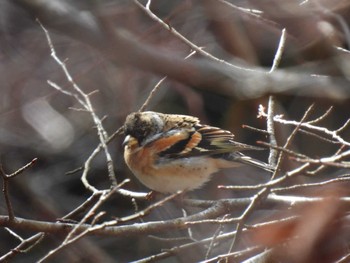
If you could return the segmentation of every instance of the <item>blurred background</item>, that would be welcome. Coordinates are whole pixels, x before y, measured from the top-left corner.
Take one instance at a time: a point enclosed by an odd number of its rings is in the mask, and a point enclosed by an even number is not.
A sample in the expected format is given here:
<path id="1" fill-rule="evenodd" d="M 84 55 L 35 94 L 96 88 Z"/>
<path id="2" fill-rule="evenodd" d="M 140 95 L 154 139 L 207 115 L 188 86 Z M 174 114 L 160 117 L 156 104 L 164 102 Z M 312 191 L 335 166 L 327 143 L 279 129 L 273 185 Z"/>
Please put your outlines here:
<path id="1" fill-rule="evenodd" d="M 11 181 L 10 194 L 16 216 L 31 219 L 53 221 L 67 214 L 83 202 L 90 194 L 80 182 L 80 172 L 67 175 L 66 173 L 80 167 L 99 143 L 97 133 L 90 115 L 83 111 L 75 110 L 82 107 L 74 99 L 48 86 L 47 80 L 51 80 L 67 91 L 71 89 L 61 69 L 50 55 L 50 51 L 44 32 L 34 20 L 31 11 L 11 1 L 3 0 L 0 4 L 0 160 L 6 173 L 11 173 L 37 157 L 37 163 L 22 175 Z M 349 76 L 350 5 L 348 1 L 239 1 L 159 1 L 152 1 L 151 10 L 192 42 L 218 58 L 234 64 L 270 69 L 283 28 L 287 29 L 287 41 L 279 68 L 289 71 L 334 76 L 347 80 Z M 122 63 L 117 65 L 92 47 L 60 32 L 53 30 L 48 26 L 57 54 L 66 64 L 70 73 L 83 91 L 87 93 L 98 91 L 90 97 L 99 118 L 105 117 L 103 124 L 107 132 L 111 134 L 123 125 L 126 115 L 139 109 L 162 76 Z M 237 141 L 256 145 L 256 141 L 269 141 L 265 134 L 243 128 L 243 124 L 266 130 L 266 120 L 257 118 L 259 104 L 267 106 L 268 94 L 258 98 L 242 100 L 217 93 L 215 87 L 205 90 L 187 85 L 167 78 L 149 102 L 147 109 L 167 113 L 189 114 L 198 117 L 205 123 L 224 128 L 233 132 Z M 132 1 L 99 1 L 100 15 L 116 26 L 134 35 L 143 44 L 178 58 L 185 58 L 192 50 L 181 40 L 152 20 Z M 60 253 L 52 262 L 125 262 L 135 260 L 154 253 L 164 247 L 164 242 L 156 241 L 150 244 L 147 237 L 123 239 L 88 237 Z M 349 117 L 349 99 L 336 100 L 325 97 L 306 97 L 295 94 L 276 94 L 276 114 L 283 114 L 286 119 L 299 120 L 310 105 L 316 103 L 310 118 L 320 116 L 332 105 L 334 110 L 321 124 L 331 130 L 339 128 Z M 217 190 L 217 185 L 230 184 L 251 184 L 267 181 L 265 173 L 249 167 L 243 167 L 234 172 L 224 171 L 202 189 L 189 194 L 200 199 L 215 199 L 252 194 Z M 132 179 L 126 188 L 135 191 L 148 191 L 133 176 L 124 163 L 121 143 L 124 136 L 118 136 L 109 145 L 115 165 L 117 180 Z M 315 139 L 308 136 L 298 136 L 293 145 L 294 150 L 315 157 L 334 152 L 334 145 L 317 143 Z M 110 186 L 104 157 L 101 153 L 94 161 L 88 177 L 91 183 L 100 190 Z M 129 198 L 115 195 L 104 206 L 109 218 L 130 214 L 135 210 Z M 29 253 L 17 256 L 13 262 L 33 262 L 59 244 L 62 237 L 49 236 L 47 241 Z M 97 6 L 91 1 L 66 1 L 61 1 L 93 17 Z M 181 211 L 172 207 L 166 207 L 148 216 L 149 220 L 166 219 L 181 215 Z M 2 228 L 0 234 L 0 254 L 4 254 L 16 245 L 17 241 Z M 294 127 L 276 125 L 277 140 L 283 144 Z M 268 151 L 250 154 L 267 162 Z M 5 203 L 1 196 L 0 209 L 2 216 L 7 214 Z M 187 257 L 178 261 L 189 262 L 196 260 Z M 289 169 L 294 163 L 286 161 L 284 165 Z M 198 54 L 192 58 L 201 58 Z"/>

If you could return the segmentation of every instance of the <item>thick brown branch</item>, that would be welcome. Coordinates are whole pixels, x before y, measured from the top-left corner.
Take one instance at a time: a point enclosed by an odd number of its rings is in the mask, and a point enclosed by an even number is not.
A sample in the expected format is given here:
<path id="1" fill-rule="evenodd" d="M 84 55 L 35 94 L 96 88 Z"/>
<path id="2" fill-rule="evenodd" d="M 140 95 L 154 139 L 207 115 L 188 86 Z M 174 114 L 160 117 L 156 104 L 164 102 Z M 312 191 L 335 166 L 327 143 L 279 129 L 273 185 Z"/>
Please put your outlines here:
<path id="1" fill-rule="evenodd" d="M 203 211 L 187 217 L 178 218 L 165 221 L 158 221 L 143 223 L 136 223 L 131 225 L 113 226 L 107 226 L 103 228 L 96 228 L 91 234 L 107 236 L 125 237 L 145 235 L 159 233 L 176 229 L 185 229 L 191 227 L 191 224 L 187 224 L 187 222 L 204 220 L 205 219 L 217 217 L 246 206 L 251 203 L 251 198 L 243 198 L 242 203 L 234 199 L 225 199 L 217 201 L 203 201 L 202 206 L 210 205 L 210 207 Z M 67 234 L 76 226 L 75 224 L 58 222 L 48 222 L 26 219 L 15 217 L 13 221 L 9 221 L 7 216 L 0 216 L 0 226 L 18 230 L 30 231 L 60 234 Z M 277 205 L 284 205 L 288 206 L 298 204 L 321 203 L 325 201 L 325 198 L 317 197 L 307 197 L 287 196 L 269 195 L 263 206 L 269 207 Z M 97 225 L 82 224 L 77 230 L 78 233 L 97 226 Z M 345 208 L 350 206 L 350 198 L 340 198 L 339 200 Z"/>

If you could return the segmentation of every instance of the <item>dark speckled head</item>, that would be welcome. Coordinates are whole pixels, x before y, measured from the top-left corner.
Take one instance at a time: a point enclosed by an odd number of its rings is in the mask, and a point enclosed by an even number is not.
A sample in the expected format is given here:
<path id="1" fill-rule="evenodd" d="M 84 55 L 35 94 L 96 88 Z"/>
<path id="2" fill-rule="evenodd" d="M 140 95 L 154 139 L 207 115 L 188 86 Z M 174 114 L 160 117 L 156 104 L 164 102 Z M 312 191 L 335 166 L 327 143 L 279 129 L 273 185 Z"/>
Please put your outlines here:
<path id="1" fill-rule="evenodd" d="M 163 119 L 160 114 L 150 111 L 145 112 L 135 112 L 128 115 L 125 122 L 124 127 L 124 131 L 125 135 L 129 135 L 137 139 L 140 145 L 147 138 L 161 132 L 164 127 L 164 123 Z"/>

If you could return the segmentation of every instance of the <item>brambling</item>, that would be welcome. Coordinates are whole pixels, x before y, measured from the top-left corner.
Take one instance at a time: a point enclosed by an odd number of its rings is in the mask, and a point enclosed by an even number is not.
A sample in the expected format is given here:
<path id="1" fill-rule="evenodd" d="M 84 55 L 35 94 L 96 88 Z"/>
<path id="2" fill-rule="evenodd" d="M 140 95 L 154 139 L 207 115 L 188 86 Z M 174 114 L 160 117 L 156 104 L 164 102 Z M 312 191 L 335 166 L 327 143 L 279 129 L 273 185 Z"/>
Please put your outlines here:
<path id="1" fill-rule="evenodd" d="M 222 169 L 235 167 L 242 163 L 252 165 L 266 170 L 272 172 L 273 168 L 265 163 L 244 155 L 239 151 L 248 150 L 260 150 L 260 148 L 240 143 L 233 140 L 234 136 L 231 132 L 207 125 L 201 124 L 198 118 L 184 115 L 166 114 L 150 111 L 145 112 L 135 112 L 127 116 L 124 126 L 125 139 L 123 143 L 124 147 L 124 158 L 129 168 L 142 183 L 149 188 L 155 191 L 163 193 L 174 193 L 181 190 L 192 190 L 200 187 L 210 179 L 212 174 Z"/>

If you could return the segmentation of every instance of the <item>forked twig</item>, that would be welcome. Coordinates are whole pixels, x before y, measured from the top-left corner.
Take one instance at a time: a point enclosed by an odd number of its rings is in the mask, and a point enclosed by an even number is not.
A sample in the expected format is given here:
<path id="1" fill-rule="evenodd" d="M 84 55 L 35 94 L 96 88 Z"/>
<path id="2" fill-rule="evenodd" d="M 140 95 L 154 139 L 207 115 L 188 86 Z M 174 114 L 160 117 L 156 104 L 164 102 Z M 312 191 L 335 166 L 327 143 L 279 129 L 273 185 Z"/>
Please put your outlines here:
<path id="1" fill-rule="evenodd" d="M 34 165 L 37 160 L 37 158 L 34 158 L 33 160 L 14 172 L 10 174 L 6 174 L 4 170 L 3 169 L 2 164 L 0 164 L 0 173 L 3 180 L 3 189 L 2 189 L 4 196 L 5 201 L 8 213 L 9 221 L 13 221 L 14 219 L 14 213 L 12 205 L 10 200 L 9 193 L 9 181 L 13 178 L 19 175 L 25 171 L 27 169 Z"/>

